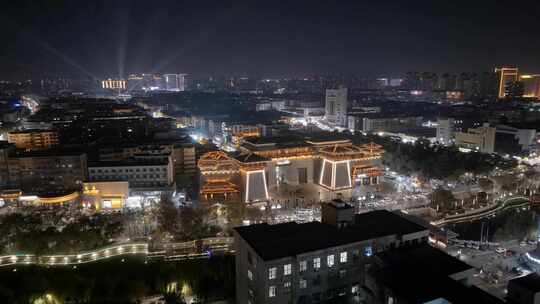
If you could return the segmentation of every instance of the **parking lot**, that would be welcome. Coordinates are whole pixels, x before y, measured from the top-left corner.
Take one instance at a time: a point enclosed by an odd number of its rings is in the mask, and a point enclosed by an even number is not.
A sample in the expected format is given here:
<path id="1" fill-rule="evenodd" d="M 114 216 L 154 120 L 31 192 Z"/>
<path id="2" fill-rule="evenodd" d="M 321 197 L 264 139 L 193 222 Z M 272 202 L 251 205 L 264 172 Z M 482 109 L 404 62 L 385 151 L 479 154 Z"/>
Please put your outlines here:
<path id="1" fill-rule="evenodd" d="M 473 282 L 473 284 L 501 298 L 506 297 L 506 288 L 508 281 L 514 278 L 526 275 L 532 271 L 523 261 L 523 255 L 527 252 L 534 250 L 537 244 L 525 243 L 514 240 L 515 241 L 504 242 L 496 246 L 492 246 L 483 250 L 479 249 L 453 245 L 445 249 L 450 255 L 455 256 L 477 269 Z M 496 248 L 505 248 L 504 252 Z"/>

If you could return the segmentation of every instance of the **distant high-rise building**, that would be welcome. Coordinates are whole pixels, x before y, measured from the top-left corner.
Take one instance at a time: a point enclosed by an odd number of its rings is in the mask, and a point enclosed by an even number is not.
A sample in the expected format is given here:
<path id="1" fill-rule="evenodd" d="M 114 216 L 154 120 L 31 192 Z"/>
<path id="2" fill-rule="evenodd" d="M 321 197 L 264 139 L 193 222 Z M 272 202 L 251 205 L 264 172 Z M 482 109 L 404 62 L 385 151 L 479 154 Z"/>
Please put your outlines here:
<path id="1" fill-rule="evenodd" d="M 420 75 L 420 86 L 419 88 L 424 91 L 432 91 L 436 88 L 438 80 L 438 76 L 434 73 L 425 72 Z"/>
<path id="2" fill-rule="evenodd" d="M 521 75 L 520 78 L 521 83 L 522 81 L 523 89 L 523 97 L 532 98 L 540 98 L 540 75 Z"/>
<path id="3" fill-rule="evenodd" d="M 341 87 L 337 89 L 326 89 L 326 95 L 325 118 L 329 121 L 341 126 L 345 125 L 347 121 L 347 88 Z"/>
<path id="4" fill-rule="evenodd" d="M 509 94 L 509 88 L 514 82 L 518 81 L 518 68 L 508 68 L 504 67 L 502 68 L 497 68 L 495 69 L 495 73 L 497 73 L 498 79 L 498 98 L 503 98 L 508 96 Z"/>
<path id="5" fill-rule="evenodd" d="M 445 145 L 449 145 L 453 136 L 454 130 L 454 119 L 452 118 L 448 118 L 446 119 L 438 119 L 437 123 L 438 123 L 436 131 L 436 140 L 440 143 Z"/>
<path id="6" fill-rule="evenodd" d="M 456 90 L 457 80 L 457 79 L 456 75 L 445 73 L 440 77 L 439 82 L 438 88 L 441 90 L 446 91 L 452 91 Z"/>
<path id="7" fill-rule="evenodd" d="M 394 87 L 398 87 L 402 85 L 403 81 L 403 79 L 399 78 L 394 78 L 389 80 L 389 86 Z"/>
<path id="8" fill-rule="evenodd" d="M 165 90 L 170 91 L 185 91 L 185 75 L 187 74 L 164 74 L 165 86 Z"/>

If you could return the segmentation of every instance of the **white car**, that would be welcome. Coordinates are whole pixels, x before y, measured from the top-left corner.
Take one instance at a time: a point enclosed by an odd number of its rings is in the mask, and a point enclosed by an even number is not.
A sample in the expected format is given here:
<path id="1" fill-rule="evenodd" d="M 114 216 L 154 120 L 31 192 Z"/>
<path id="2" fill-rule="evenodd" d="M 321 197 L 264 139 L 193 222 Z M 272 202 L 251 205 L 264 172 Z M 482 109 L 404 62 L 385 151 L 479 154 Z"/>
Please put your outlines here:
<path id="1" fill-rule="evenodd" d="M 495 249 L 495 252 L 500 254 L 504 254 L 506 251 L 506 249 L 501 247 L 499 247 Z"/>
<path id="2" fill-rule="evenodd" d="M 527 246 L 527 242 L 523 241 L 522 242 L 521 241 L 519 245 L 521 246 L 519 247 L 523 247 Z"/>

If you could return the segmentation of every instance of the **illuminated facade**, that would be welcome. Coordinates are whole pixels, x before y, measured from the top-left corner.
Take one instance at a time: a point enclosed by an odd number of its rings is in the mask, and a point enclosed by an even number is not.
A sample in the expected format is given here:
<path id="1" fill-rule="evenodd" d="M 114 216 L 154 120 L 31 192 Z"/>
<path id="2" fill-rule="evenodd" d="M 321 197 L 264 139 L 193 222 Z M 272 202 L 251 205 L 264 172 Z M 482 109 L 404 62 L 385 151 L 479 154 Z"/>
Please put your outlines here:
<path id="1" fill-rule="evenodd" d="M 112 181 L 110 182 L 85 182 L 83 185 L 83 206 L 88 208 L 92 207 L 98 210 L 118 210 L 124 207 L 125 202 L 129 195 L 129 184 L 125 181 Z"/>
<path id="2" fill-rule="evenodd" d="M 530 98 L 540 98 L 540 75 L 520 75 L 520 80 L 523 84 L 523 97 Z"/>
<path id="3" fill-rule="evenodd" d="M 511 85 L 517 81 L 518 81 L 518 72 L 519 74 L 518 68 L 510 68 L 504 67 L 502 68 L 497 68 L 495 69 L 495 73 L 497 73 L 498 81 L 498 98 L 503 98 L 508 96 L 508 89 Z"/>
<path id="4" fill-rule="evenodd" d="M 114 90 L 125 90 L 126 88 L 126 81 L 122 79 L 107 79 L 102 81 L 102 87 L 103 89 Z"/>
<path id="5" fill-rule="evenodd" d="M 382 172 L 379 168 L 379 162 L 384 151 L 376 144 L 353 145 L 349 140 L 304 140 L 298 143 L 291 143 L 284 139 L 276 139 L 276 142 L 266 142 L 260 138 L 248 138 L 240 147 L 241 153 L 233 156 L 221 151 L 210 152 L 202 156 L 198 163 L 201 180 L 201 198 L 211 201 L 229 198 L 238 194 L 244 202 L 268 201 L 274 198 L 273 194 L 283 189 L 313 185 L 319 188 L 319 196 L 323 191 L 331 195 L 345 198 L 351 197 L 354 186 L 364 186 L 377 185 Z"/>
<path id="6" fill-rule="evenodd" d="M 186 74 L 164 74 L 165 90 L 170 91 L 185 91 L 185 78 Z"/>
<path id="7" fill-rule="evenodd" d="M 8 133 L 8 142 L 12 143 L 18 148 L 31 150 L 48 149 L 58 145 L 59 141 L 57 132 L 52 130 L 26 130 L 22 131 L 14 131 Z"/>

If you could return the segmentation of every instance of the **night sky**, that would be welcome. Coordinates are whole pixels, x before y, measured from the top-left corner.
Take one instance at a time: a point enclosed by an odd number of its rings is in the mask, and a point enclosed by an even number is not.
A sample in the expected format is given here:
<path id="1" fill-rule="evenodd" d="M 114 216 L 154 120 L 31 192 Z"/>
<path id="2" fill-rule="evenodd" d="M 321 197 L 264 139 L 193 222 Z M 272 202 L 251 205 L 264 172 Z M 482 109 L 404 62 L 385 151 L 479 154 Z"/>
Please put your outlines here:
<path id="1" fill-rule="evenodd" d="M 410 70 L 440 72 L 485 71 L 497 65 L 517 65 L 525 72 L 540 73 L 540 1 L 498 1 L 494 0 L 434 1 L 331 1 L 270 1 L 171 1 L 151 0 L 141 1 L 15 0 L 3 2 L 0 11 L 0 79 L 48 75 L 87 75 L 96 77 L 115 76 L 142 72 L 171 73 L 188 73 L 198 75 L 252 75 L 270 77 L 311 75 L 325 73 L 337 73 L 373 76 L 396 76 Z"/>

